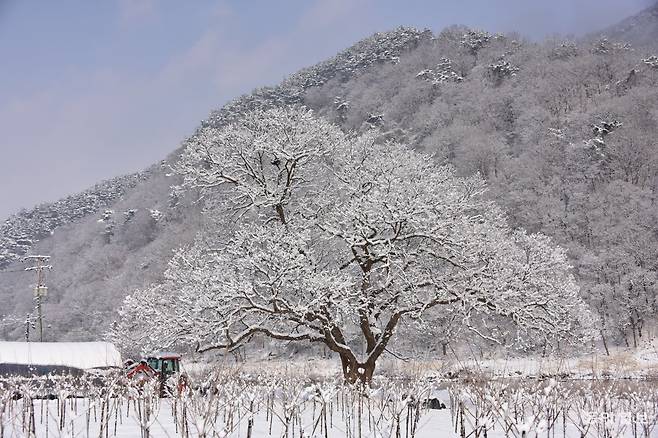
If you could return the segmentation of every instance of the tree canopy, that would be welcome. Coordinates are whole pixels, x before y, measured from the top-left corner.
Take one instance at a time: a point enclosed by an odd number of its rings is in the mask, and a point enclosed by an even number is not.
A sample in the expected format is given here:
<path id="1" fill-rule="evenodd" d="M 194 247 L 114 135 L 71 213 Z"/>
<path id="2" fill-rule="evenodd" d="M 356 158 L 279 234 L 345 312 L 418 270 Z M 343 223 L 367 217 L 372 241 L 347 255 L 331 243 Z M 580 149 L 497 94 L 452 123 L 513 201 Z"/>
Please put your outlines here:
<path id="1" fill-rule="evenodd" d="M 439 166 L 428 156 L 391 141 L 379 141 L 377 134 L 347 135 L 302 107 L 257 111 L 224 129 L 204 128 L 189 143 L 175 170 L 184 177 L 184 188 L 195 189 L 214 202 L 208 213 L 228 218 L 222 227 L 211 228 L 193 247 L 180 250 L 171 261 L 165 282 L 134 293 L 126 299 L 113 335 L 120 340 L 128 332 L 133 343 L 135 333 L 143 333 L 142 343 L 163 346 L 179 344 L 195 345 L 198 351 L 235 348 L 259 334 L 278 340 L 321 343 L 339 355 L 347 381 L 370 381 L 377 361 L 389 347 L 398 329 L 412 322 L 417 327 L 434 314 L 457 314 L 462 324 L 486 338 L 508 344 L 515 342 L 549 342 L 572 335 L 587 315 L 562 248 L 554 247 L 546 236 L 510 229 L 500 209 L 483 195 L 487 188 L 481 176 L 459 177 L 451 166 Z"/>

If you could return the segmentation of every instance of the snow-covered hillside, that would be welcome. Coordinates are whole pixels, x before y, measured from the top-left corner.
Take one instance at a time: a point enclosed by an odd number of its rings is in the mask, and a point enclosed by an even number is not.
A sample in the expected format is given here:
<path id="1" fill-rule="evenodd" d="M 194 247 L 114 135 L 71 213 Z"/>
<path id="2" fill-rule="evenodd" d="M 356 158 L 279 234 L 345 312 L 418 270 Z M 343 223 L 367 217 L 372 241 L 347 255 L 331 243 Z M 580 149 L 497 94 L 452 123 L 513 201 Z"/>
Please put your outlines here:
<path id="1" fill-rule="evenodd" d="M 0 297 L 6 303 L 0 311 L 0 336 L 11 339 L 23 337 L 25 314 L 31 311 L 30 289 L 31 279 L 21 272 L 23 266 L 17 263 L 24 254 L 42 252 L 51 254 L 54 268 L 48 276 L 51 295 L 45 305 L 48 323 L 53 326 L 50 332 L 59 339 L 84 340 L 96 339 L 106 331 L 116 308 L 125 294 L 160 278 L 173 249 L 190 242 L 201 226 L 197 215 L 202 204 L 194 203 L 193 195 L 186 201 L 171 196 L 170 186 L 178 183 L 175 177 L 168 177 L 169 166 L 177 160 L 178 152 L 174 152 L 167 159 L 143 172 L 103 182 L 81 193 L 13 215 L 0 227 L 0 273 Z M 251 110 L 303 102 L 306 90 L 336 78 L 347 81 L 376 66 L 397 63 L 401 55 L 431 38 L 431 33 L 407 28 L 376 34 L 347 49 L 331 59 L 297 73 L 276 87 L 259 89 L 236 99 L 211 114 L 201 125 L 224 126 Z M 84 312 L 91 313 L 95 318 L 85 318 Z"/>
<path id="2" fill-rule="evenodd" d="M 4 268 L 11 263 L 21 259 L 35 243 L 53 234 L 58 227 L 72 223 L 113 204 L 142 181 L 148 177 L 149 171 L 115 178 L 98 184 L 82 192 L 51 203 L 40 204 L 32 209 L 21 211 L 11 216 L 0 225 L 0 269 Z"/>
<path id="3" fill-rule="evenodd" d="M 514 35 L 498 35 L 454 26 L 437 33 L 404 28 L 374 35 L 324 62 L 293 75 L 278 86 L 261 89 L 237 99 L 211 114 L 201 127 L 223 128 L 253 110 L 300 103 L 346 131 L 380 130 L 380 141 L 392 139 L 429 154 L 439 163 L 453 165 L 460 176 L 478 173 L 488 181 L 490 197 L 505 209 L 512 226 L 545 233 L 567 249 L 581 292 L 600 322 L 601 345 L 636 345 L 655 335 L 658 212 L 653 201 L 658 187 L 658 155 L 654 140 L 658 134 L 655 106 L 658 72 L 652 54 L 635 51 L 611 40 L 526 42 Z M 32 311 L 31 287 L 33 280 L 18 263 L 6 264 L 28 251 L 51 255 L 54 268 L 48 275 L 50 294 L 44 306 L 49 337 L 69 340 L 98 339 L 116 317 L 116 310 L 126 294 L 160 281 L 174 250 L 193 242 L 198 231 L 212 228 L 216 218 L 201 214 L 203 205 L 191 191 L 178 200 L 170 188 L 180 183 L 169 167 L 177 162 L 181 148 L 143 177 L 137 175 L 57 204 L 20 215 L 2 228 L 4 270 L 0 272 L 0 336 L 13 340 L 24 337 L 26 314 Z M 450 329 L 429 348 L 444 351 L 458 331 Z"/>
<path id="4" fill-rule="evenodd" d="M 630 43 L 640 49 L 644 49 L 649 48 L 654 49 L 658 49 L 658 3 L 633 16 L 623 20 L 619 23 L 597 34 L 604 35 L 611 39 Z"/>

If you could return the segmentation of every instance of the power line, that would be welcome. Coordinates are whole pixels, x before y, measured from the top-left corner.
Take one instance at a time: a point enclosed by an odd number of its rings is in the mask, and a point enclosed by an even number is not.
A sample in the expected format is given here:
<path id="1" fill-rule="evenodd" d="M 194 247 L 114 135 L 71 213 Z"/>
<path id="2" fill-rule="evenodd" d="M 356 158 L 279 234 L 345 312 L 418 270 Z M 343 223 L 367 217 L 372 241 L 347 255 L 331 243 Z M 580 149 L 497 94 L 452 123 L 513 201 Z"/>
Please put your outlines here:
<path id="1" fill-rule="evenodd" d="M 17 270 L 0 270 L 0 274 L 11 273 L 26 272 L 26 269 L 21 269 Z"/>

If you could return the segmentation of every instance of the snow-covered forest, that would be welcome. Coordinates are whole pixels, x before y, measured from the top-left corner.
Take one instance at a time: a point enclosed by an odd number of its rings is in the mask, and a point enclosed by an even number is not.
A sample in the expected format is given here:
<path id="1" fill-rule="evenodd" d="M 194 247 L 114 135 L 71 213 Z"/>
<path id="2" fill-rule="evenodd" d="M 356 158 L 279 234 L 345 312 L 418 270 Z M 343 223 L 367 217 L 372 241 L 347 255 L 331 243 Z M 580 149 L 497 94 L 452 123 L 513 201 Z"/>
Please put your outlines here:
<path id="1" fill-rule="evenodd" d="M 241 124 L 252 112 L 301 105 L 313 111 L 313 118 L 352 145 L 372 141 L 373 161 L 396 154 L 385 145 L 400 144 L 418 155 L 435 178 L 452 166 L 445 178 L 485 187 L 477 207 L 493 202 L 506 218 L 504 227 L 518 239 L 535 240 L 534 244 L 563 249 L 553 262 L 574 267 L 561 281 L 572 281 L 592 325 L 593 344 L 607 350 L 615 346 L 637 347 L 655 336 L 657 239 L 655 197 L 658 186 L 657 150 L 658 118 L 655 108 L 658 79 L 658 49 L 602 37 L 574 40 L 552 39 L 538 44 L 516 35 L 499 35 L 457 26 L 435 33 L 404 28 L 372 36 L 328 60 L 289 77 L 278 86 L 256 90 L 215 111 L 175 153 L 143 174 L 119 179 L 73 197 L 12 216 L 0 230 L 3 268 L 0 296 L 3 302 L 0 332 L 7 339 L 23 338 L 26 313 L 31 312 L 30 282 L 15 259 L 29 250 L 50 252 L 54 269 L 49 275 L 50 296 L 44 306 L 50 339 L 98 339 L 108 330 L 123 300 L 137 290 L 166 287 L 176 264 L 209 236 L 221 237 L 212 231 L 225 225 L 231 216 L 219 209 L 221 202 L 188 179 L 213 176 L 203 164 L 195 169 L 202 174 L 180 172 L 194 146 L 203 143 L 204 136 L 219 136 L 231 124 Z M 453 320 L 439 322 L 451 330 L 418 339 L 432 349 L 458 348 L 460 325 Z M 344 140 L 336 140 L 321 152 L 327 161 L 346 155 L 333 147 Z M 254 201 L 248 189 L 234 195 L 260 208 L 273 205 Z M 308 234 L 290 245 L 318 237 Z M 304 188 L 324 193 L 317 185 Z M 495 348 L 496 342 L 486 341 L 486 348 Z M 233 226 L 251 221 L 244 217 Z M 316 201 L 332 199 L 318 195 Z"/>
<path id="2" fill-rule="evenodd" d="M 19 261 L 30 249 L 38 241 L 51 235 L 57 228 L 74 222 L 89 215 L 97 212 L 102 208 L 111 206 L 125 194 L 127 190 L 135 187 L 139 182 L 147 177 L 148 172 L 141 174 L 129 175 L 102 182 L 81 193 L 64 198 L 53 203 L 40 205 L 30 210 L 21 211 L 9 217 L 0 227 L 0 268 L 4 268 L 13 262 Z"/>
<path id="3" fill-rule="evenodd" d="M 656 316 L 655 269 L 656 249 L 656 135 L 655 88 L 658 77 L 652 53 L 603 39 L 587 42 L 548 41 L 539 47 L 516 39 L 452 28 L 406 58 L 406 62 L 365 75 L 347 89 L 336 82 L 308 95 L 307 102 L 320 113 L 352 129 L 364 129 L 361 121 L 377 113 L 386 135 L 406 141 L 440 162 L 453 164 L 460 175 L 478 173 L 487 179 L 491 198 L 503 206 L 513 226 L 543 232 L 568 249 L 583 297 L 599 316 L 602 342 L 636 346 L 643 338 L 654 336 L 652 321 Z M 327 96 L 340 96 L 341 103 L 332 107 Z"/>
<path id="4" fill-rule="evenodd" d="M 278 85 L 259 88 L 212 111 L 172 153 L 140 172 L 107 180 L 79 193 L 15 213 L 0 225 L 0 437 L 286 437 L 405 438 L 658 437 L 658 3 L 599 32 L 576 38 L 554 36 L 540 41 L 461 26 L 434 31 L 403 27 L 374 34 L 326 60 L 285 77 Z M 206 35 L 190 59 L 196 64 L 211 43 Z"/>

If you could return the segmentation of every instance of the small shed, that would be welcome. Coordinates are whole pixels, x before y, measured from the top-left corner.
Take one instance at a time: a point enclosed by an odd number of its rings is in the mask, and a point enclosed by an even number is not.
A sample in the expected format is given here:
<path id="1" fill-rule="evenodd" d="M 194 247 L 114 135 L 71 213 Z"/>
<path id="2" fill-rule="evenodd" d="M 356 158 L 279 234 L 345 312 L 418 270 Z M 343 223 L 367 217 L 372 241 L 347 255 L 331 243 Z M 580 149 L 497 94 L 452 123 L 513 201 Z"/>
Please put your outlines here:
<path id="1" fill-rule="evenodd" d="M 122 367 L 121 355 L 113 344 L 106 342 L 0 342 L 0 374 L 42 374 L 54 371 L 79 371 L 99 368 Z"/>

